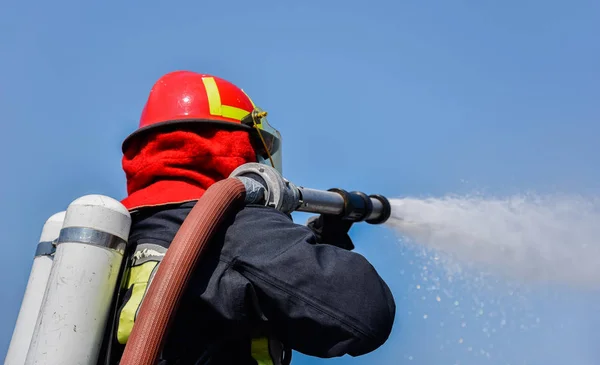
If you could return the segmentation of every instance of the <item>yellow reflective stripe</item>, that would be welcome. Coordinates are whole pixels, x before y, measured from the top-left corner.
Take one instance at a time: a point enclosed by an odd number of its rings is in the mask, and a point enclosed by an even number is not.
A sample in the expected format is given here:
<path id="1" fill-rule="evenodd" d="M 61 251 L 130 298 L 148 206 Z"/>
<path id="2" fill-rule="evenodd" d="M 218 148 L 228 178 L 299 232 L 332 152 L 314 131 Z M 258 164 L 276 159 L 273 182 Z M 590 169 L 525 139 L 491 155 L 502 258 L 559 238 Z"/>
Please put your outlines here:
<path id="1" fill-rule="evenodd" d="M 240 108 L 224 105 L 222 105 L 221 108 L 222 116 L 240 121 L 247 115 L 249 114 L 247 111 Z"/>
<path id="2" fill-rule="evenodd" d="M 131 334 L 135 319 L 135 315 L 138 308 L 144 295 L 146 290 L 147 284 L 134 284 L 133 287 L 132 294 L 130 299 L 124 307 L 119 318 L 119 324 L 117 332 L 117 339 L 120 344 L 126 344 L 129 336 Z"/>
<path id="3" fill-rule="evenodd" d="M 221 108 L 221 100 L 219 91 L 215 79 L 212 77 L 206 77 L 202 78 L 207 94 L 208 101 L 210 113 L 212 115 L 222 115 Z"/>
<path id="4" fill-rule="evenodd" d="M 256 338 L 252 339 L 251 348 L 251 354 L 254 360 L 260 365 L 274 365 L 273 361 L 271 358 L 269 350 L 269 341 L 267 337 L 262 337 L 260 338 Z"/>
<path id="5" fill-rule="evenodd" d="M 230 106 L 222 105 L 222 116 L 228 118 L 240 121 L 247 115 L 249 114 L 247 111 L 240 108 Z"/>
<path id="6" fill-rule="evenodd" d="M 211 115 L 220 116 L 240 121 L 247 115 L 250 114 L 246 110 L 239 108 L 222 104 L 218 87 L 214 78 L 212 77 L 204 77 L 202 79 L 207 93 L 207 97 L 209 106 L 209 111 Z"/>
<path id="7" fill-rule="evenodd" d="M 117 339 L 120 344 L 124 344 L 126 343 L 134 325 L 135 317 L 146 291 L 151 273 L 158 263 L 155 261 L 148 261 L 141 265 L 132 267 L 130 270 L 129 279 L 127 284 L 127 288 L 132 288 L 131 297 L 128 299 L 119 316 L 119 321 L 117 333 Z"/>

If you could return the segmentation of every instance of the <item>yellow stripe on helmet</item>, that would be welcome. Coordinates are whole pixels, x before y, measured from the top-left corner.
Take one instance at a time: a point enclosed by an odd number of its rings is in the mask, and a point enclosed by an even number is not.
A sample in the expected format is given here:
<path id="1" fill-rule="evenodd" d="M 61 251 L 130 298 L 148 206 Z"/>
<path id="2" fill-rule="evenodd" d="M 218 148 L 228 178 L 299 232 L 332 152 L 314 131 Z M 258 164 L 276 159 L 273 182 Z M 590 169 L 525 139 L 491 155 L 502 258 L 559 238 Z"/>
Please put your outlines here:
<path id="1" fill-rule="evenodd" d="M 214 78 L 212 77 L 203 77 L 202 79 L 207 93 L 207 97 L 209 106 L 209 110 L 210 114 L 216 116 L 220 116 L 240 121 L 247 115 L 250 114 L 246 110 L 239 108 L 222 104 L 218 87 Z M 255 104 L 250 100 L 253 106 Z"/>
<path id="2" fill-rule="evenodd" d="M 233 119 L 240 121 L 247 115 L 250 114 L 246 110 L 239 108 L 225 105 L 221 105 L 221 115 L 228 118 Z"/>
<path id="3" fill-rule="evenodd" d="M 212 115 L 216 115 L 221 116 L 222 114 L 221 105 L 222 107 L 220 95 L 215 79 L 212 77 L 203 77 L 202 80 L 206 90 L 207 94 L 208 101 L 210 113 Z"/>

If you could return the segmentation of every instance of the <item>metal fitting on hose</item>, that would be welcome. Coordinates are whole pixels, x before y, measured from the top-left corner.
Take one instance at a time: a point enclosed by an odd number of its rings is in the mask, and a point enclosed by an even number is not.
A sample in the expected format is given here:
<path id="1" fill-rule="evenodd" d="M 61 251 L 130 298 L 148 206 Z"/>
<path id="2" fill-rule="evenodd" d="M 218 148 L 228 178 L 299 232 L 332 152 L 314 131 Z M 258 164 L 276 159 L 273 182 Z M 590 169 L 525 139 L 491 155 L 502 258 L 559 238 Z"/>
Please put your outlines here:
<path id="1" fill-rule="evenodd" d="M 300 195 L 296 186 L 281 176 L 281 174 L 274 168 L 263 164 L 255 163 L 247 163 L 235 169 L 229 176 L 240 179 L 245 186 L 247 191 L 246 204 L 263 204 L 281 211 L 288 214 L 296 210 L 300 199 Z"/>

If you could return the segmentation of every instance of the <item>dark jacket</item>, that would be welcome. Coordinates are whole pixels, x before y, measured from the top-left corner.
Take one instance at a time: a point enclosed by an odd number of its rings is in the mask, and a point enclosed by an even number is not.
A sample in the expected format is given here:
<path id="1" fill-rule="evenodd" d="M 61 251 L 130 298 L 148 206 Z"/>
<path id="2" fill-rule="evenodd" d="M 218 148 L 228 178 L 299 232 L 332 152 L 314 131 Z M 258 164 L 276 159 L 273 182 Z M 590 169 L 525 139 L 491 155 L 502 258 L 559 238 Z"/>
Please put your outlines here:
<path id="1" fill-rule="evenodd" d="M 391 331 L 395 313 L 395 304 L 390 290 L 371 264 L 362 255 L 327 244 L 318 244 L 312 231 L 307 227 L 293 223 L 290 217 L 272 208 L 248 206 L 237 213 L 214 238 L 205 256 L 201 259 L 182 300 L 162 355 L 168 364 L 257 364 L 250 355 L 250 339 L 259 335 L 275 336 L 285 347 L 316 357 L 357 356 L 373 351 L 386 341 Z M 168 247 L 183 221 L 195 203 L 191 202 L 160 209 L 145 209 L 132 215 L 133 221 L 130 239 L 131 244 L 153 243 Z"/>

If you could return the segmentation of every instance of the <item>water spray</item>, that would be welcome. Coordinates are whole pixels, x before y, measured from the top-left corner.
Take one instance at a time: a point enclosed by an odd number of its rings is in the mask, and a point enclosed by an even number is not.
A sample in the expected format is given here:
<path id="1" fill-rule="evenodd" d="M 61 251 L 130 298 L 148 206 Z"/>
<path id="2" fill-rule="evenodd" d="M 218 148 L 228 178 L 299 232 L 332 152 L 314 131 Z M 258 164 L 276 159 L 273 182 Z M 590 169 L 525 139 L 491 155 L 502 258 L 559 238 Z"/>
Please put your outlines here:
<path id="1" fill-rule="evenodd" d="M 584 288 L 600 288 L 600 240 L 600 200 L 587 197 L 563 195 L 536 196 L 529 195 L 503 198 L 486 198 L 478 196 L 453 196 L 423 199 L 413 198 L 391 199 L 393 213 L 387 224 L 407 241 L 446 256 L 448 268 L 460 265 L 467 265 L 492 274 L 499 274 L 507 278 L 532 283 L 550 282 Z"/>

